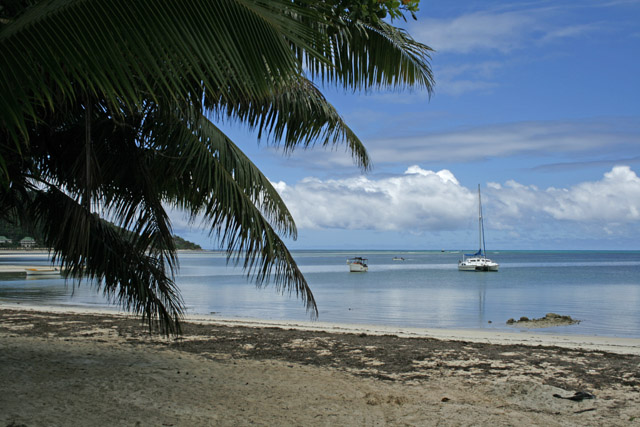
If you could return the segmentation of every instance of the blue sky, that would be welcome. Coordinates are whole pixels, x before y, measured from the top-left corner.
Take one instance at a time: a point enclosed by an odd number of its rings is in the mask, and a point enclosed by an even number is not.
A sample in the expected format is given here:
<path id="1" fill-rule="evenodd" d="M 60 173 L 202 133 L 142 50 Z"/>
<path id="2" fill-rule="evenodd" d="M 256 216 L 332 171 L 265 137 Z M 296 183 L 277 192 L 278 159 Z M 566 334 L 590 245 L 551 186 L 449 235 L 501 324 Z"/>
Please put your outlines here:
<path id="1" fill-rule="evenodd" d="M 323 92 L 366 146 L 373 160 L 373 170 L 363 175 L 341 145 L 336 150 L 300 150 L 288 156 L 257 142 L 256 136 L 232 125 L 226 131 L 277 187 L 298 224 L 298 240 L 287 240 L 290 249 L 476 249 L 477 185 L 482 187 L 487 249 L 640 249 L 640 10 L 640 1 L 422 1 L 417 21 L 398 22 L 418 40 L 435 49 L 432 60 L 436 83 L 433 97 L 421 91 L 350 93 L 324 87 Z M 212 249 L 215 243 L 203 231 L 187 227 L 179 215 L 173 213 L 175 233 Z"/>

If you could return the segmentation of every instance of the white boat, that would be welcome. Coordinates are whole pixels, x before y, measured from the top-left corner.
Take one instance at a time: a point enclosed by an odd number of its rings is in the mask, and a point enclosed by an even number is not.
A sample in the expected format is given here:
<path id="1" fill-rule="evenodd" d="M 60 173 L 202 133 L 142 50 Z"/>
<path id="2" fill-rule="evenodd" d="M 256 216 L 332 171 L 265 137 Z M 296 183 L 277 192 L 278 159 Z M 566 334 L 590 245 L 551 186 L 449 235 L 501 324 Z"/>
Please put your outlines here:
<path id="1" fill-rule="evenodd" d="M 393 259 L 391 260 L 396 261 L 405 261 L 405 258 L 401 257 L 393 257 Z"/>
<path id="2" fill-rule="evenodd" d="M 486 257 L 486 253 L 484 235 L 483 220 L 480 189 L 480 185 L 478 185 L 479 219 L 479 250 L 474 254 L 463 254 L 463 258 L 458 263 L 458 271 L 498 271 L 499 267 L 499 264 Z"/>
<path id="3" fill-rule="evenodd" d="M 357 257 L 355 257 L 348 260 L 347 261 L 348 266 L 349 264 L 350 272 L 364 272 L 368 271 L 367 258 Z"/>
<path id="4" fill-rule="evenodd" d="M 30 268 L 25 268 L 27 276 L 42 276 L 57 275 L 61 274 L 60 268 L 56 267 L 34 267 Z"/>

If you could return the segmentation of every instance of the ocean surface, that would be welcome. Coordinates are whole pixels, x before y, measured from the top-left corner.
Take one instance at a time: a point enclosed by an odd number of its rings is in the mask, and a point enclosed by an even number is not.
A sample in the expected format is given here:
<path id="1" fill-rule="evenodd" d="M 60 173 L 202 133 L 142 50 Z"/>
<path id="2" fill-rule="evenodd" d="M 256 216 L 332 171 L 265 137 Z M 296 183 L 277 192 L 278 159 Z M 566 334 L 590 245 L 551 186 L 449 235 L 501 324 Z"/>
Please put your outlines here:
<path id="1" fill-rule="evenodd" d="M 581 320 L 575 325 L 529 330 L 538 333 L 611 336 L 640 338 L 640 251 L 489 251 L 488 256 L 500 263 L 500 272 L 458 272 L 456 263 L 463 253 L 435 251 L 294 251 L 293 255 L 311 287 L 319 309 L 319 321 L 405 327 L 515 331 L 525 330 L 505 324 L 508 319 L 522 317 L 537 318 L 551 312 Z M 180 253 L 180 270 L 176 279 L 187 308 L 187 313 L 272 320 L 311 320 L 301 301 L 294 295 L 278 293 L 272 284 L 258 289 L 239 268 L 227 266 L 225 254 L 216 252 Z M 0 275 L 0 302 L 108 308 L 110 304 L 92 284 L 83 281 L 78 287 L 58 277 L 50 277 L 27 280 L 22 276 Z M 47 264 L 46 256 L 16 256 L 2 256 L 0 264 Z M 349 273 L 346 259 L 355 255 L 369 258 L 369 271 L 365 273 Z M 394 261 L 393 257 L 404 257 L 405 261 Z"/>

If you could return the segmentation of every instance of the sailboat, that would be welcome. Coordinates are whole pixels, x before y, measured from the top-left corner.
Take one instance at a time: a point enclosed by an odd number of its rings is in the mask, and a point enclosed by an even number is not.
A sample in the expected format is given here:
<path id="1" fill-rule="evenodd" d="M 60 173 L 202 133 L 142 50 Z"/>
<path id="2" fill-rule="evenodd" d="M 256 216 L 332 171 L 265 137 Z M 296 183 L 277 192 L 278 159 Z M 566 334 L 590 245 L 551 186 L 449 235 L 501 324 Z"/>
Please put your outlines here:
<path id="1" fill-rule="evenodd" d="M 474 254 L 463 254 L 463 259 L 458 262 L 458 271 L 498 271 L 499 267 L 499 264 L 486 257 L 486 253 L 484 235 L 483 219 L 480 188 L 478 184 L 479 233 L 479 250 Z"/>

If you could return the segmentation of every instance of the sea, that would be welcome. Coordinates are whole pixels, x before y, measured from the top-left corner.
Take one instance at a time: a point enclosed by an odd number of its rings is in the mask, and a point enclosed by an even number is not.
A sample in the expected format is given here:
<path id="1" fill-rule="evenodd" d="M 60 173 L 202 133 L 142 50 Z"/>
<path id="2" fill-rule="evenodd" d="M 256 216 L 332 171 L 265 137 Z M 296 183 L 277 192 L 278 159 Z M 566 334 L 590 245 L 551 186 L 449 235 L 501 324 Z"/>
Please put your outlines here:
<path id="1" fill-rule="evenodd" d="M 318 306 L 318 321 L 378 326 L 535 332 L 536 333 L 640 338 L 640 251 L 494 251 L 486 254 L 500 265 L 500 272 L 459 272 L 456 265 L 463 253 L 458 251 L 309 251 L 294 251 L 293 255 L 312 291 Z M 311 321 L 311 316 L 295 293 L 279 293 L 273 284 L 257 287 L 241 268 L 228 263 L 223 252 L 203 251 L 179 253 L 180 268 L 175 280 L 182 294 L 187 314 L 235 318 L 286 321 Z M 117 309 L 105 298 L 97 285 L 86 281 L 75 283 L 55 276 L 27 280 L 24 275 L 0 275 L 0 303 L 16 303 L 108 309 Z M 581 322 L 574 325 L 535 329 L 526 329 L 506 324 L 508 319 L 544 317 L 548 313 L 567 315 Z M 1 263 L 32 265 L 49 263 L 46 255 L 4 255 Z M 365 273 L 350 273 L 346 260 L 355 256 L 368 257 L 369 270 Z"/>

